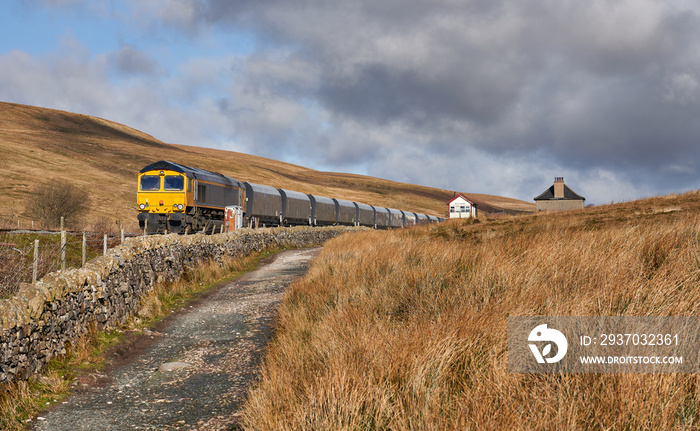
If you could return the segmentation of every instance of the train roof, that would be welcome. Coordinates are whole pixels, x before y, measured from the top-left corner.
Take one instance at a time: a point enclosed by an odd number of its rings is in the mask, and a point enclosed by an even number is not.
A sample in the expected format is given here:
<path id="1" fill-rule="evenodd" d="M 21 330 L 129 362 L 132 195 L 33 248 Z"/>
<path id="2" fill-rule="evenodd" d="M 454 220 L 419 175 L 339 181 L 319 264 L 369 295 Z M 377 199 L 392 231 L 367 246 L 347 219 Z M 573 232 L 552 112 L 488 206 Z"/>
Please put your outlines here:
<path id="1" fill-rule="evenodd" d="M 203 169 L 195 168 L 167 161 L 158 161 L 143 168 L 139 173 L 143 173 L 152 170 L 162 170 L 164 169 L 171 170 L 182 173 L 199 180 L 228 184 L 239 187 L 244 187 L 243 183 L 235 179 L 222 174 L 209 171 Z"/>
<path id="2" fill-rule="evenodd" d="M 370 205 L 358 202 L 354 202 L 356 206 L 360 209 L 365 210 L 369 210 L 374 211 L 374 207 L 373 207 Z"/>
<path id="3" fill-rule="evenodd" d="M 310 199 L 307 194 L 301 192 L 284 189 L 280 188 L 281 189 L 278 189 L 280 193 L 284 195 L 288 198 L 291 198 L 299 200 L 310 201 Z"/>
<path id="4" fill-rule="evenodd" d="M 332 198 L 332 200 L 336 202 L 339 205 L 345 207 L 349 207 L 356 208 L 355 203 L 351 201 L 340 199 Z"/>
<path id="5" fill-rule="evenodd" d="M 256 183 L 245 182 L 243 183 L 248 191 L 249 191 L 271 195 L 275 195 L 280 196 L 280 190 L 273 187 L 272 186 L 256 184 Z"/>
<path id="6" fill-rule="evenodd" d="M 328 204 L 332 205 L 336 205 L 332 198 L 310 194 L 308 195 L 312 202 Z"/>

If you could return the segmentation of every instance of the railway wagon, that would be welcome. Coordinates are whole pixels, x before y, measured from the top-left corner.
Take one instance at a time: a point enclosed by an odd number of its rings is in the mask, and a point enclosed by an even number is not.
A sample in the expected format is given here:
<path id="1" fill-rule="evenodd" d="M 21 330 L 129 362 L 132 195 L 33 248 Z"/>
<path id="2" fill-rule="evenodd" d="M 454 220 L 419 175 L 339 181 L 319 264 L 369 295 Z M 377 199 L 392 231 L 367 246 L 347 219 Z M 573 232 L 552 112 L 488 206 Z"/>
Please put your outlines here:
<path id="1" fill-rule="evenodd" d="M 364 226 L 374 228 L 376 227 L 375 220 L 375 209 L 371 205 L 355 202 L 355 205 L 357 209 L 357 222 L 359 226 Z"/>
<path id="2" fill-rule="evenodd" d="M 389 215 L 389 221 L 388 228 L 399 228 L 403 227 L 403 213 L 399 210 L 391 208 L 386 208 Z"/>
<path id="3" fill-rule="evenodd" d="M 333 198 L 336 208 L 336 224 L 339 225 L 354 226 L 357 222 L 357 214 L 358 210 L 354 202 L 338 199 Z"/>
<path id="4" fill-rule="evenodd" d="M 390 227 L 390 215 L 387 208 L 379 207 L 374 207 L 375 211 L 375 218 L 376 228 L 386 229 L 386 228 Z"/>
<path id="5" fill-rule="evenodd" d="M 300 192 L 282 189 L 278 189 L 282 200 L 282 209 L 283 225 L 310 225 L 312 220 L 311 215 L 311 201 L 308 195 Z"/>
<path id="6" fill-rule="evenodd" d="M 246 204 L 245 217 L 249 227 L 278 226 L 282 225 L 282 198 L 279 190 L 269 186 L 246 182 L 244 183 L 246 194 L 245 193 Z"/>
<path id="7" fill-rule="evenodd" d="M 415 225 L 417 220 L 416 217 L 415 213 L 405 211 L 401 211 L 403 215 L 403 226 L 407 228 Z"/>
<path id="8" fill-rule="evenodd" d="M 137 217 L 140 228 L 150 233 L 166 231 L 176 233 L 200 231 L 213 231 L 223 225 L 225 207 L 229 205 L 244 206 L 243 202 L 245 191 L 243 183 L 224 175 L 166 161 L 158 161 L 143 168 L 138 174 L 137 203 L 139 211 Z"/>
<path id="9" fill-rule="evenodd" d="M 309 194 L 309 198 L 311 202 L 312 225 L 317 226 L 325 226 L 334 225 L 337 219 L 335 203 L 331 198 Z"/>
<path id="10" fill-rule="evenodd" d="M 429 220 L 427 215 L 420 213 L 415 213 L 416 219 L 416 224 L 425 224 L 429 223 Z"/>

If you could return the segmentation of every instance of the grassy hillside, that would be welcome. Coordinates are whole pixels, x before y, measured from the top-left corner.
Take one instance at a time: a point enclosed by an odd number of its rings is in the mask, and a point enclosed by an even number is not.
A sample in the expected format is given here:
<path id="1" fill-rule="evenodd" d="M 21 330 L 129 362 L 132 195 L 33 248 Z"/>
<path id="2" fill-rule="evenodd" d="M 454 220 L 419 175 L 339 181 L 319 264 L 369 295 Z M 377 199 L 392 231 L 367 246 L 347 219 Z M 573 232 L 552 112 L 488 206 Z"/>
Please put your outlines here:
<path id="1" fill-rule="evenodd" d="M 88 223 L 102 222 L 114 223 L 118 218 L 133 228 L 135 218 L 136 174 L 142 167 L 158 160 L 166 160 L 223 173 L 243 181 L 248 181 L 311 193 L 442 216 L 446 215 L 446 202 L 453 197 L 453 192 L 357 175 L 316 171 L 299 166 L 240 153 L 164 143 L 149 135 L 126 126 L 99 118 L 60 111 L 0 102 L 0 151 L 3 155 L 2 183 L 0 187 L 0 225 L 9 221 L 15 224 L 18 217 L 26 224 L 30 219 L 20 216 L 24 211 L 24 203 L 32 187 L 38 182 L 54 178 L 66 179 L 86 190 L 93 204 Z M 534 211 L 534 204 L 513 199 L 470 193 L 464 193 L 479 205 L 480 210 L 488 212 L 511 211 Z"/>
<path id="2" fill-rule="evenodd" d="M 243 416 L 247 430 L 303 429 L 494 429 L 603 429 L 620 430 L 697 429 L 700 425 L 700 377 L 696 374 L 512 374 L 508 372 L 508 316 L 698 316 L 700 310 L 700 191 L 678 196 L 669 196 L 563 213 L 521 216 L 472 224 L 458 221 L 394 231 L 371 231 L 343 236 L 328 243 L 304 279 L 289 288 L 281 308 L 277 332 L 264 364 L 262 381 L 249 399 Z"/>

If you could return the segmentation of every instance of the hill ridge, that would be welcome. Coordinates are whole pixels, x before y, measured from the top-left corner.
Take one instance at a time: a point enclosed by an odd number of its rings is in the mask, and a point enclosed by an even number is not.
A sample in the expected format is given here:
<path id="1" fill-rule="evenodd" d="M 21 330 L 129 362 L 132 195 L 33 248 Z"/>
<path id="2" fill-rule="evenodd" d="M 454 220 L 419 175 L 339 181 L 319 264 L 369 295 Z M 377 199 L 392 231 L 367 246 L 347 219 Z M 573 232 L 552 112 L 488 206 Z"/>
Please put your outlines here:
<path id="1" fill-rule="evenodd" d="M 446 217 L 446 203 L 456 192 L 349 173 L 324 172 L 289 163 L 243 153 L 178 144 L 165 143 L 146 133 L 126 125 L 94 116 L 0 101 L 0 150 L 5 154 L 7 179 L 0 186 L 0 222 L 29 221 L 29 217 L 23 215 L 25 202 L 34 186 L 42 181 L 53 178 L 69 180 L 85 190 L 92 203 L 88 222 L 121 220 L 128 226 L 136 220 L 136 174 L 142 167 L 159 160 L 168 160 L 225 174 L 242 181 L 247 181 L 311 193 Z M 534 204 L 513 199 L 475 193 L 462 193 L 478 204 L 481 211 L 494 212 L 534 212 Z"/>

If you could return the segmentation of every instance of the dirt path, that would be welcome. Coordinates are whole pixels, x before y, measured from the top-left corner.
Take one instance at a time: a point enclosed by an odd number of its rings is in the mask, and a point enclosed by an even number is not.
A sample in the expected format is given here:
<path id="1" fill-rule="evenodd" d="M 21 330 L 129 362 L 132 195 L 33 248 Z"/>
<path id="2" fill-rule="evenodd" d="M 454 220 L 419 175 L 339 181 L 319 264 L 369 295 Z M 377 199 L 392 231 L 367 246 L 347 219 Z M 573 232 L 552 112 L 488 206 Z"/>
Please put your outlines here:
<path id="1" fill-rule="evenodd" d="M 196 303 L 135 343 L 127 361 L 95 379 L 95 383 L 78 390 L 64 402 L 34 421 L 36 430 L 237 430 L 238 410 L 245 398 L 249 384 L 257 377 L 259 360 L 271 333 L 274 315 L 284 290 L 292 280 L 305 273 L 311 260 L 317 255 L 319 249 L 283 251 L 260 268 L 232 282 L 224 284 Z"/>

